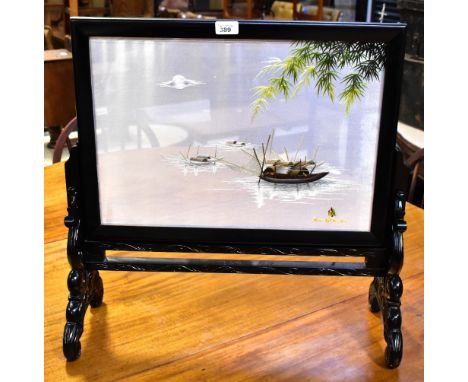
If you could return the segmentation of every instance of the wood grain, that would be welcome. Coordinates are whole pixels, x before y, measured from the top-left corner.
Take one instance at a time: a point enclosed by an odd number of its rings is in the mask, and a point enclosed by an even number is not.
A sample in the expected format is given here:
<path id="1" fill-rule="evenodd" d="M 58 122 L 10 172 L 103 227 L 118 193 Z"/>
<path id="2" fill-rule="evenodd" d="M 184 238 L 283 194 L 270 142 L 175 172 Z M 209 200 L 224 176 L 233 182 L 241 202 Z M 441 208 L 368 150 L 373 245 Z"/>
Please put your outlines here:
<path id="1" fill-rule="evenodd" d="M 67 236 L 67 230 L 64 224 L 64 218 L 67 213 L 67 205 L 64 168 L 64 162 L 43 168 L 44 170 L 44 239 L 45 243 L 58 240 L 65 239 Z"/>
<path id="2" fill-rule="evenodd" d="M 405 288 L 402 307 L 403 317 L 404 354 L 401 366 L 395 370 L 388 370 L 383 365 L 384 339 L 380 316 L 370 313 L 367 308 L 367 290 L 371 279 L 363 277 L 330 277 L 212 274 L 101 272 L 105 290 L 103 307 L 88 310 L 82 342 L 82 356 L 77 362 L 67 363 L 62 354 L 61 345 L 67 297 L 66 279 L 69 269 L 66 258 L 66 231 L 63 226 L 66 204 L 63 163 L 45 168 L 45 377 L 46 381 L 81 380 L 113 381 L 117 380 L 168 381 L 417 381 L 423 381 L 423 211 L 409 204 L 407 213 L 408 231 L 405 235 L 405 263 L 402 274 Z"/>

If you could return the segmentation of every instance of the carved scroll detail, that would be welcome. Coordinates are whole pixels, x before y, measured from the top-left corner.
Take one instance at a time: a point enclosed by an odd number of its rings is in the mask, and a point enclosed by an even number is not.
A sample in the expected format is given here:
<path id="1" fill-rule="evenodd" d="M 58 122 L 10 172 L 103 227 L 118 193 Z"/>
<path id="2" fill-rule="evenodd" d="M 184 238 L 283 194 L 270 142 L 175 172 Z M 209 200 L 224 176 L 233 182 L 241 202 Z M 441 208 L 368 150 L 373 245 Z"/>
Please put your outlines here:
<path id="1" fill-rule="evenodd" d="M 64 330 L 63 343 L 63 352 L 68 361 L 76 360 L 81 355 L 81 346 L 80 339 L 83 332 L 83 322 L 88 306 L 97 307 L 101 305 L 103 297 L 103 286 L 102 281 L 97 270 L 87 270 L 84 265 L 81 247 L 81 238 L 80 221 L 78 215 L 78 194 L 75 187 L 71 186 L 67 188 L 68 204 L 68 214 L 65 218 L 65 224 L 69 229 L 67 251 L 68 260 L 71 268 L 67 281 L 69 292 L 68 304 L 66 310 L 66 322 Z"/>
<path id="2" fill-rule="evenodd" d="M 387 367 L 392 368 L 398 367 L 401 361 L 403 350 L 403 340 L 401 328 L 402 318 L 400 306 L 402 301 L 400 301 L 403 291 L 403 284 L 399 274 L 403 264 L 404 253 L 403 252 L 403 232 L 406 231 L 406 222 L 404 221 L 405 209 L 405 194 L 400 191 L 396 193 L 395 202 L 393 232 L 393 250 L 389 260 L 389 265 L 387 275 L 380 277 L 375 277 L 369 288 L 369 307 L 372 312 L 382 312 L 382 316 L 384 328 L 384 337 L 387 344 L 385 351 L 385 360 Z"/>

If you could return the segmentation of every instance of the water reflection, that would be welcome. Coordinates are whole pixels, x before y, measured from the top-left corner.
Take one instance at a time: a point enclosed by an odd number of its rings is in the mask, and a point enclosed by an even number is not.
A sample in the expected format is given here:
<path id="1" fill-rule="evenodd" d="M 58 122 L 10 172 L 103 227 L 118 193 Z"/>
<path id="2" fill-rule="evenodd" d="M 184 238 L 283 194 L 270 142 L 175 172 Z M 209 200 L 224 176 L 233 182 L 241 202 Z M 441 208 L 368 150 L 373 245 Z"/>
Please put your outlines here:
<path id="1" fill-rule="evenodd" d="M 335 202 L 338 200 L 344 200 L 346 195 L 351 191 L 358 191 L 362 190 L 362 186 L 355 182 L 343 180 L 340 170 L 331 166 L 322 166 L 319 171 L 328 171 L 329 175 L 315 182 L 299 184 L 281 184 L 271 183 L 261 180 L 256 176 L 249 176 L 222 181 L 227 186 L 222 190 L 239 191 L 247 192 L 251 199 L 258 208 L 262 208 L 267 201 L 276 201 L 281 203 L 306 204 L 312 204 L 318 200 Z"/>
<path id="2" fill-rule="evenodd" d="M 188 157 L 181 153 L 180 155 L 174 156 L 167 156 L 163 157 L 164 161 L 170 165 L 174 166 L 180 170 L 184 176 L 191 175 L 197 176 L 202 173 L 209 173 L 216 174 L 220 170 L 227 168 L 226 164 L 222 163 L 222 158 L 212 158 L 217 160 L 215 160 L 204 162 L 196 161 L 192 160 Z"/>

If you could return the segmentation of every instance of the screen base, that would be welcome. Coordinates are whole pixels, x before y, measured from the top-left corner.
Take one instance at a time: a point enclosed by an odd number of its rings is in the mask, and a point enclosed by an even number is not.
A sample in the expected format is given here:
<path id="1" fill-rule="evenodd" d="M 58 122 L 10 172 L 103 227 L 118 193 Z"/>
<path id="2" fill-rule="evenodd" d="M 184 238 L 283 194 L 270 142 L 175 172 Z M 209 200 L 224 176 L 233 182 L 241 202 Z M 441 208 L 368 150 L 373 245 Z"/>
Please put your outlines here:
<path id="1" fill-rule="evenodd" d="M 106 250 L 112 250 L 112 247 L 86 247 L 84 234 L 80 222 L 81 211 L 78 172 L 77 147 L 73 147 L 66 169 L 68 214 L 65 218 L 65 225 L 69 228 L 67 254 L 71 270 L 68 277 L 69 300 L 66 311 L 67 322 L 64 329 L 63 352 L 68 361 L 73 361 L 79 358 L 81 351 L 80 339 L 84 329 L 83 322 L 88 307 L 97 308 L 103 303 L 103 284 L 98 270 L 130 271 L 183 272 L 232 273 L 298 275 L 370 276 L 374 277 L 369 290 L 369 307 L 372 312 L 382 312 L 384 335 L 387 345 L 385 352 L 385 360 L 388 368 L 397 368 L 402 357 L 403 344 L 401 328 L 401 320 L 400 300 L 403 290 L 403 284 L 399 275 L 403 262 L 403 233 L 406 229 L 405 214 L 405 194 L 400 191 L 396 194 L 394 208 L 393 233 L 393 247 L 388 251 L 382 252 L 359 248 L 351 249 L 336 248 L 318 249 L 316 254 L 349 257 L 364 257 L 365 262 L 330 262 L 302 261 L 201 259 L 116 257 L 106 256 Z M 184 247 L 179 251 L 190 252 L 190 248 Z M 276 255 L 289 254 L 283 250 Z M 127 243 L 130 249 L 134 243 Z M 140 250 L 137 245 L 133 250 Z"/>

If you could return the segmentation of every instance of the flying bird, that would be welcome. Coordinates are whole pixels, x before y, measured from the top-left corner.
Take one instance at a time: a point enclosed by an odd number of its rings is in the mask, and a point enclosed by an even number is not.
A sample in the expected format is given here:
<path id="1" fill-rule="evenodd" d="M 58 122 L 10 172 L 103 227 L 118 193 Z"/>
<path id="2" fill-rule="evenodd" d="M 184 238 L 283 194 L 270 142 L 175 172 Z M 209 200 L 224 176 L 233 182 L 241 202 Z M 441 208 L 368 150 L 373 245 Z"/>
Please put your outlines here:
<path id="1" fill-rule="evenodd" d="M 178 74 L 173 76 L 172 80 L 164 82 L 159 83 L 160 88 L 161 87 L 168 87 L 180 90 L 184 89 L 188 87 L 200 85 L 204 84 L 206 83 L 185 78 L 183 75 Z"/>

